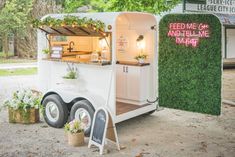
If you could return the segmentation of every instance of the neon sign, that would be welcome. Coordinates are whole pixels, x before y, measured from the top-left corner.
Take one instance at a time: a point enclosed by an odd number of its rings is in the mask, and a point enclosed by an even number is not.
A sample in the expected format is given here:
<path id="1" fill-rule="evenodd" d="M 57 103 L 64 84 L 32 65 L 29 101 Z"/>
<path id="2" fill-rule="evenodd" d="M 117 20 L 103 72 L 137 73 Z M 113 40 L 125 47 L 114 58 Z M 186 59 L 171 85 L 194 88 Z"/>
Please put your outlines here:
<path id="1" fill-rule="evenodd" d="M 184 45 L 188 47 L 188 46 L 197 47 L 199 44 L 199 40 L 202 38 L 208 38 L 210 37 L 209 26 L 208 24 L 202 23 L 170 23 L 169 25 L 168 37 L 174 37 L 175 39 L 176 44 Z"/>

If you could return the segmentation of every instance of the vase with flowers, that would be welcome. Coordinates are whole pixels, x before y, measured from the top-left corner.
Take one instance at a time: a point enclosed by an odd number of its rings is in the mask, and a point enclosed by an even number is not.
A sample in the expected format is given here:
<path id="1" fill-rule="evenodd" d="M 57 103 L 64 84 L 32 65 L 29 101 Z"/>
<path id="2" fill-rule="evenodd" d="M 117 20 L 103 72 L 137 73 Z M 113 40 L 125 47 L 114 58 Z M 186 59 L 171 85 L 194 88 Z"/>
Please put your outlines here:
<path id="1" fill-rule="evenodd" d="M 84 144 L 84 130 L 81 122 L 75 119 L 75 120 L 72 121 L 68 123 L 66 123 L 64 129 L 65 127 L 65 132 L 67 133 L 68 143 L 69 145 L 74 146 L 80 146 Z"/>

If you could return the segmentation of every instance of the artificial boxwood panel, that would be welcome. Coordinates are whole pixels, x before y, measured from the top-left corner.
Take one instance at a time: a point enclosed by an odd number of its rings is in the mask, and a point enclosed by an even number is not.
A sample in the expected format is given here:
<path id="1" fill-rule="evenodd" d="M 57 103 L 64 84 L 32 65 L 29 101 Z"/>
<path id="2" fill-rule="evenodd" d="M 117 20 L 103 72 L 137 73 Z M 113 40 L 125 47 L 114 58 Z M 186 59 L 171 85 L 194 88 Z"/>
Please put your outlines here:
<path id="1" fill-rule="evenodd" d="M 159 105 L 166 107 L 196 112 L 219 115 L 221 111 L 221 74 L 222 76 L 221 63 L 222 56 L 221 49 L 221 24 L 217 17 L 211 14 L 168 14 L 161 19 L 159 26 Z M 183 44 L 176 44 L 175 38 L 169 37 L 168 38 L 169 24 L 175 22 L 182 23 L 205 23 L 209 25 L 210 38 L 201 38 L 198 45 L 196 47 L 181 45 Z"/>

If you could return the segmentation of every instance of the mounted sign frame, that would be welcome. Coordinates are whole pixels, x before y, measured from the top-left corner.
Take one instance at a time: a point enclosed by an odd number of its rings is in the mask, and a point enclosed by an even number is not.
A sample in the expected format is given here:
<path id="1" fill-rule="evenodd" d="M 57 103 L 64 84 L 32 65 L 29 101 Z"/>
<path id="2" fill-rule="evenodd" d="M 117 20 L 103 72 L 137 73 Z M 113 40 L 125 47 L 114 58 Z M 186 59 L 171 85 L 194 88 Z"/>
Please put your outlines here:
<path id="1" fill-rule="evenodd" d="M 107 142 L 108 141 L 116 144 L 118 150 L 120 150 L 119 142 L 118 140 L 116 128 L 111 116 L 108 112 L 104 107 L 99 107 L 101 108 L 97 109 L 94 115 L 94 119 L 92 125 L 90 137 L 88 145 L 88 148 L 90 148 L 92 144 L 98 147 L 100 151 L 100 155 L 102 155 L 104 150 L 104 146 Z"/>
<path id="2" fill-rule="evenodd" d="M 184 10 L 188 11 L 205 12 L 211 13 L 228 14 L 235 14 L 235 0 L 185 0 L 183 1 L 184 9 Z"/>

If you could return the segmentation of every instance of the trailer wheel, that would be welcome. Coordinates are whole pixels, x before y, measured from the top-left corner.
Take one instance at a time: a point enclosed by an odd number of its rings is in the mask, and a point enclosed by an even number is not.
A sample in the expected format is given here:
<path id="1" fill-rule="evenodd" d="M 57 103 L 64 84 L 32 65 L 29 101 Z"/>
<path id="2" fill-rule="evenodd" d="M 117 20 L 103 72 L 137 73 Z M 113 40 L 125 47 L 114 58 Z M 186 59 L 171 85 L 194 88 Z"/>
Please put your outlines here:
<path id="1" fill-rule="evenodd" d="M 67 106 L 63 103 L 62 99 L 57 95 L 56 94 L 52 94 L 50 95 L 45 97 L 45 98 L 42 103 L 42 104 L 44 108 L 44 118 L 47 124 L 51 126 L 56 128 L 60 128 L 64 126 L 68 119 L 68 110 Z"/>
<path id="2" fill-rule="evenodd" d="M 85 100 L 82 100 L 77 102 L 72 106 L 70 114 L 70 118 L 71 120 L 75 119 L 82 122 L 83 123 L 85 127 L 84 132 L 85 136 L 89 137 L 91 129 L 93 117 L 94 116 L 94 112 L 95 112 L 93 108 L 91 103 L 89 101 Z"/>
<path id="3" fill-rule="evenodd" d="M 149 115 L 153 114 L 156 110 L 154 110 L 147 113 Z"/>

